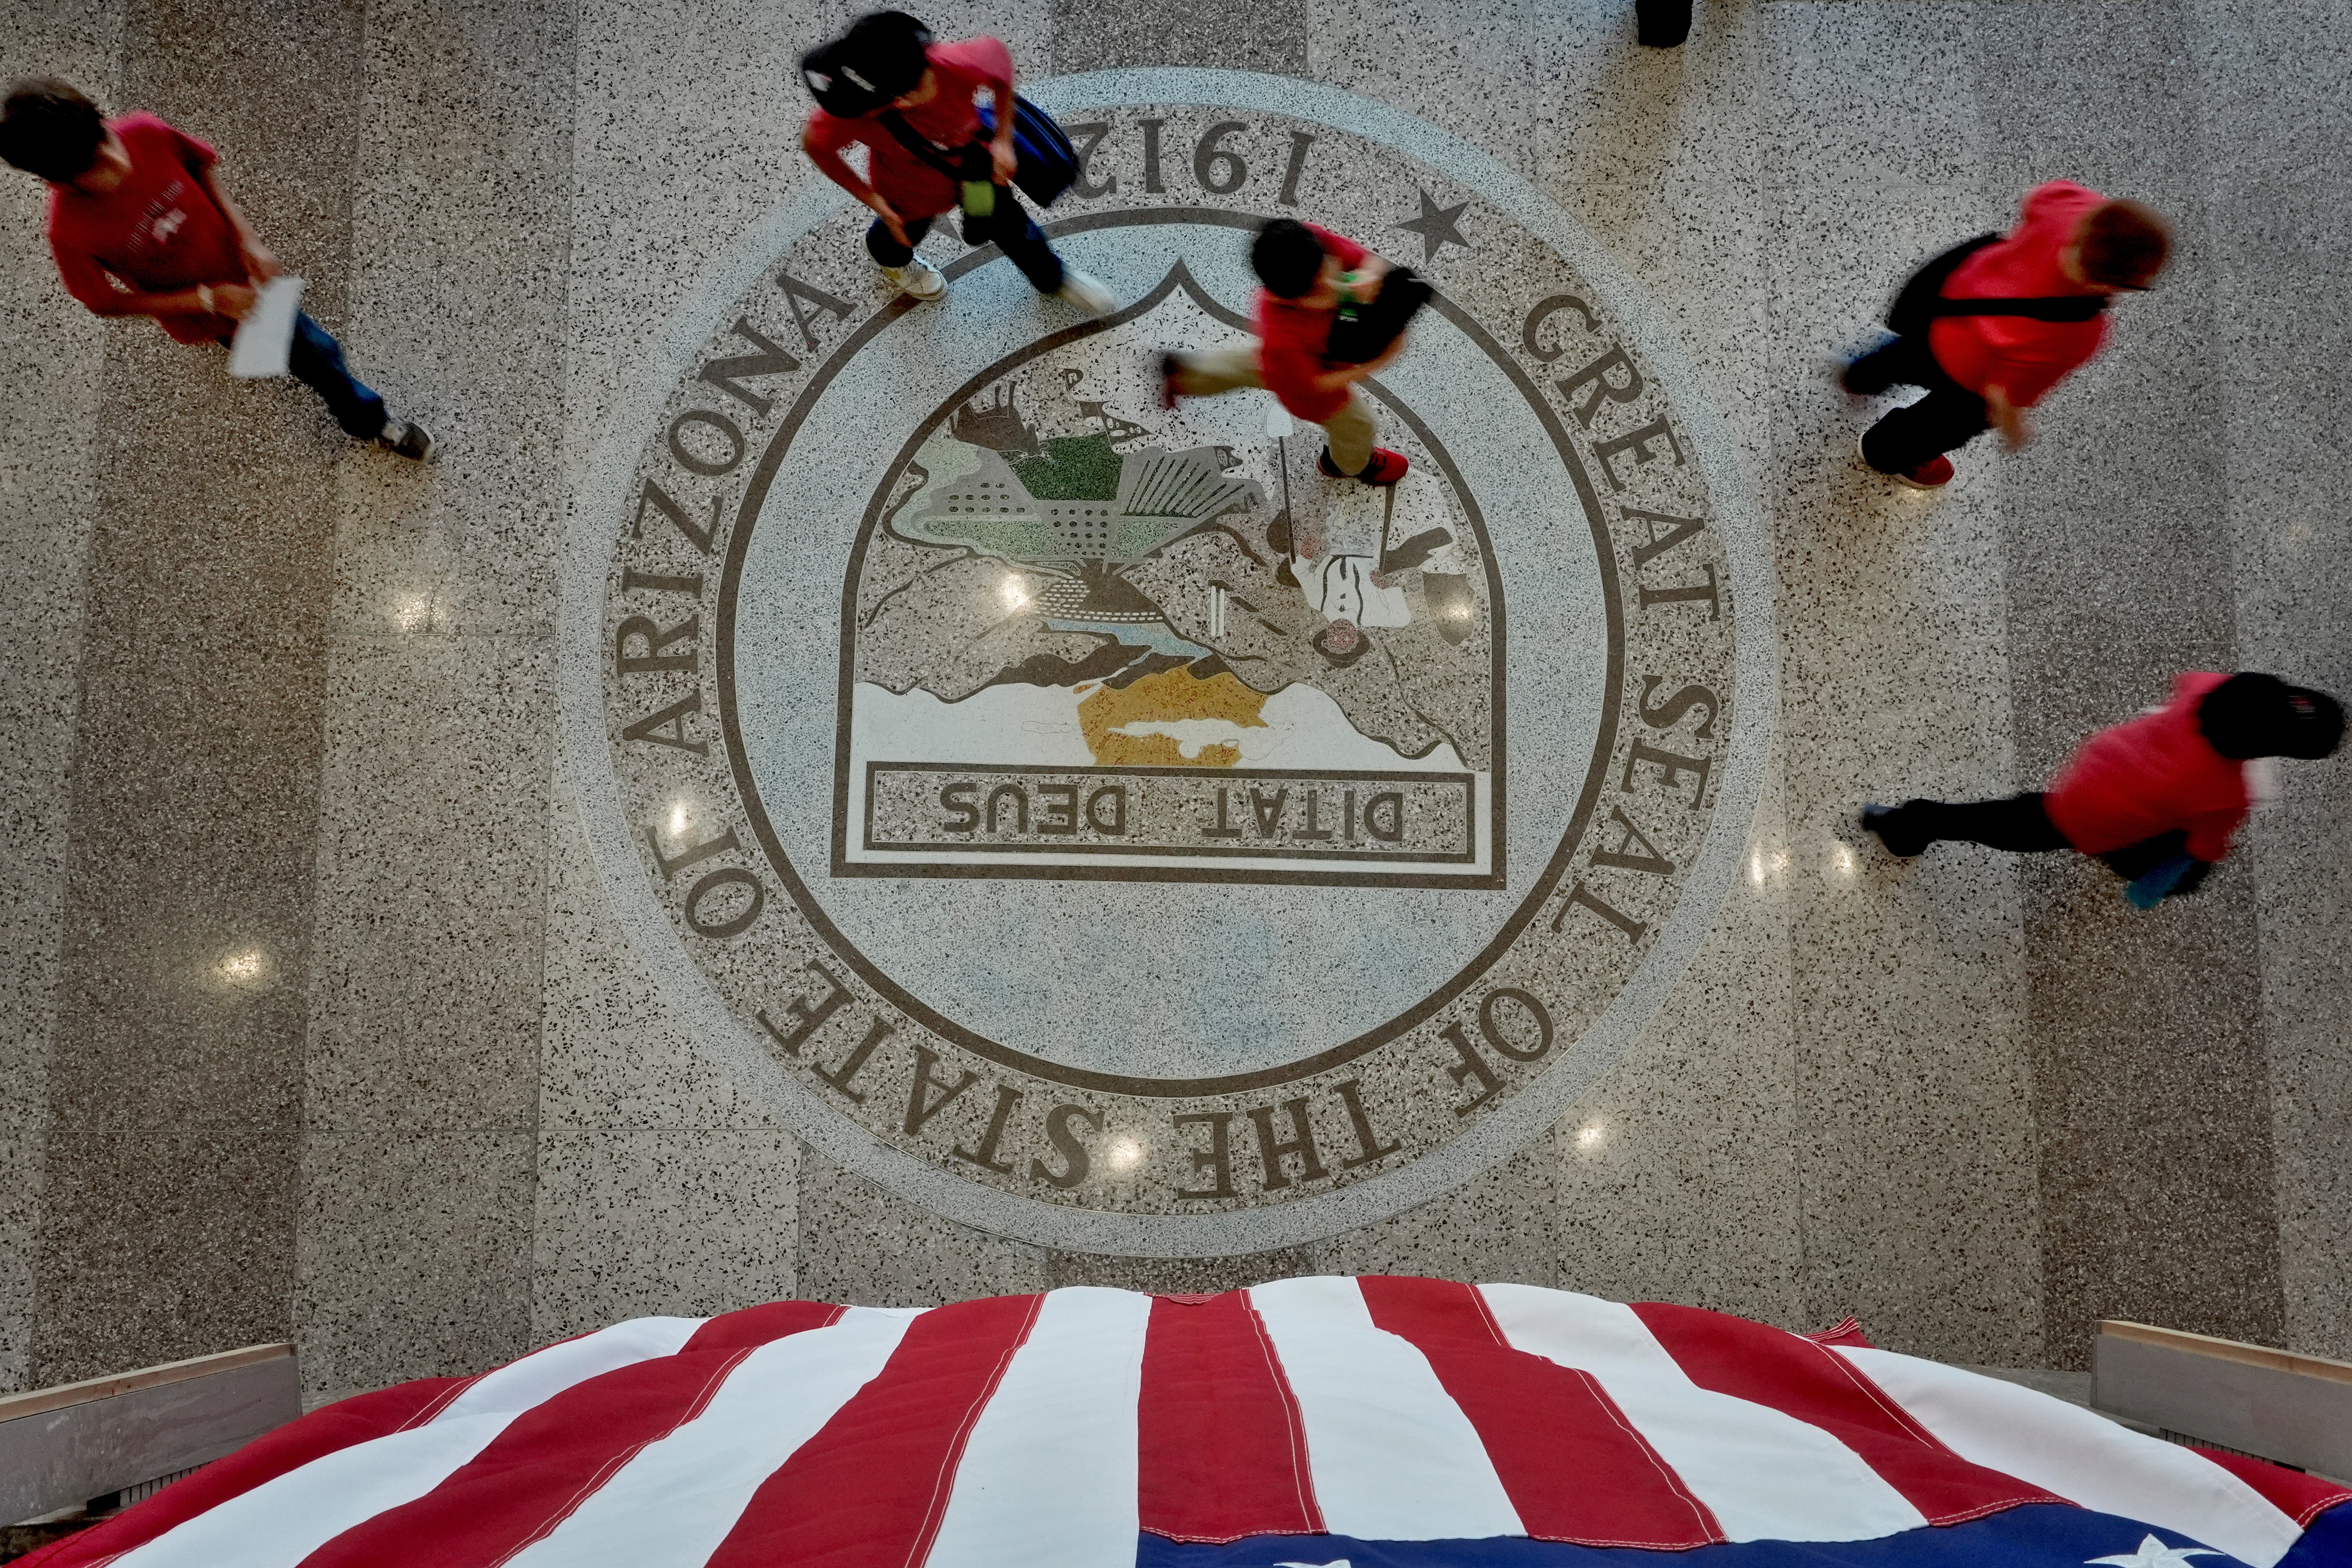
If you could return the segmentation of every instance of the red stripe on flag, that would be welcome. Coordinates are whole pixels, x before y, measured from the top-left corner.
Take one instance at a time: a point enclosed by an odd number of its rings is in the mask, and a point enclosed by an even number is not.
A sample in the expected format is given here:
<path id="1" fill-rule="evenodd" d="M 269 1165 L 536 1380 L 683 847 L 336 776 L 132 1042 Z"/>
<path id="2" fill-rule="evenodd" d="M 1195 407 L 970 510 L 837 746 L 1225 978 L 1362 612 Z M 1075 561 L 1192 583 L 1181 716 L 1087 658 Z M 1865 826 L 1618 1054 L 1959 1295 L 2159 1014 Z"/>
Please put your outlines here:
<path id="1" fill-rule="evenodd" d="M 1244 1291 L 1213 1296 L 1155 1298 L 1149 1321 L 1142 1363 L 1139 1409 L 1139 1521 L 1142 1530 L 1176 1541 L 1224 1543 L 1250 1535 L 1318 1533 L 1325 1529 L 1313 1492 L 1300 1411 L 1270 1341 Z"/>
<path id="2" fill-rule="evenodd" d="M 1375 1326 L 1407 1341 L 1424 1355 L 1447 1394 L 1470 1420 L 1528 1533 L 1538 1539 L 1592 1546 L 1682 1550 L 1725 1540 L 1717 1521 L 1589 1374 L 1511 1348 L 1475 1288 L 1439 1279 L 1364 1276 L 1358 1282 Z"/>
<path id="3" fill-rule="evenodd" d="M 706 1321 L 681 1349 L 682 1354 L 743 1347 L 755 1348 L 800 1331 L 831 1325 L 848 1309 L 838 1305 L 812 1301 L 791 1300 L 768 1303 L 719 1315 Z"/>
<path id="4" fill-rule="evenodd" d="M 403 1560 L 419 1542 L 432 1542 L 435 1568 L 491 1568 L 550 1532 L 646 1447 L 699 1415 L 730 1373 L 761 1344 L 831 1322 L 844 1308 L 797 1301 L 738 1311 L 706 1322 L 679 1352 L 621 1367 L 583 1381 L 522 1412 L 475 1457 L 422 1496 L 373 1516 L 326 1542 L 304 1560 L 300 1568 L 360 1568 Z"/>
<path id="5" fill-rule="evenodd" d="M 336 1402 L 267 1434 L 101 1524 L 68 1538 L 33 1559 L 52 1568 L 84 1568 L 142 1546 L 184 1522 L 306 1464 L 346 1447 L 404 1430 L 477 1380 L 467 1377 L 421 1380 Z"/>
<path id="6" fill-rule="evenodd" d="M 883 1369 L 760 1486 L 706 1568 L 767 1568 L 785 1562 L 805 1568 L 914 1568 L 922 1562 L 938 1531 L 970 1433 L 1036 1320 L 1044 1297 L 1013 1295 L 941 1307 L 916 1317 Z"/>
<path id="7" fill-rule="evenodd" d="M 1836 1436 L 1933 1524 L 1957 1523 L 2022 1503 L 2067 1500 L 2004 1473 L 1965 1460 L 1937 1438 L 1849 1361 L 1805 1337 L 1707 1310 L 1641 1302 L 1631 1309 L 1697 1386 L 1771 1407 Z"/>
<path id="8" fill-rule="evenodd" d="M 2260 1459 L 2192 1447 L 2191 1451 L 2231 1473 L 2305 1529 L 2320 1512 L 2352 1499 L 2352 1488 Z"/>

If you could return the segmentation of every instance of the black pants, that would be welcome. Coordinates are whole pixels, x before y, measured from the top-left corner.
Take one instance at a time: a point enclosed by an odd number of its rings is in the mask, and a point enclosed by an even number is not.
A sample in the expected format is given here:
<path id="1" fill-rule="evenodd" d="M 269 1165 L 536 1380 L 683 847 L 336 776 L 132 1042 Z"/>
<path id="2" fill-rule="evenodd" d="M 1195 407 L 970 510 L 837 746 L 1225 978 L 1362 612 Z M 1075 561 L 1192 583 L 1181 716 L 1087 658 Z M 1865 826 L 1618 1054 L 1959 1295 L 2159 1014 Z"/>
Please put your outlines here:
<path id="1" fill-rule="evenodd" d="M 373 440 L 381 434 L 388 421 L 383 398 L 352 374 L 339 342 L 304 311 L 298 314 L 289 353 L 289 372 L 320 395 L 341 429 L 358 440 Z M 225 347 L 232 340 L 222 338 Z"/>
<path id="2" fill-rule="evenodd" d="M 2005 799 L 1964 803 L 1948 803 L 1924 799 L 1910 801 L 1897 810 L 1895 820 L 1903 835 L 1931 843 L 1943 840 L 1970 842 L 2006 851 L 2033 853 L 2067 848 L 2067 841 L 2048 817 L 2042 792 L 2027 792 Z"/>
<path id="3" fill-rule="evenodd" d="M 1028 213 L 1008 189 L 998 190 L 994 213 L 986 220 L 965 220 L 966 239 L 974 246 L 993 241 L 1040 293 L 1053 294 L 1061 289 L 1065 267 Z M 913 258 L 913 247 L 928 236 L 936 217 L 901 219 L 911 244 L 901 246 L 878 218 L 868 227 L 865 242 L 870 254 L 881 267 L 903 267 Z"/>
<path id="4" fill-rule="evenodd" d="M 1990 422 L 1984 398 L 1953 380 L 1935 360 L 1924 337 L 1896 339 L 1852 363 L 1843 376 L 1847 390 L 1866 397 L 1900 384 L 1927 387 L 1927 397 L 1883 416 L 1862 438 L 1864 460 L 1877 471 L 1892 474 L 1906 473 L 1937 456 L 1958 448 L 1990 428 Z"/>
<path id="5" fill-rule="evenodd" d="M 1671 47 L 1680 46 L 1686 40 L 1692 22 L 1692 0 L 1636 0 L 1637 43 L 1654 47 Z"/>
<path id="6" fill-rule="evenodd" d="M 2042 792 L 2027 792 L 2003 799 L 1965 803 L 1913 800 L 1898 809 L 1893 825 L 1900 835 L 1927 841 L 1963 841 L 2010 852 L 2040 853 L 2069 848 L 2069 843 L 2049 817 Z M 2126 880 L 2136 880 L 2176 854 L 2185 853 L 2186 833 L 2177 830 L 2094 856 Z M 2194 889 L 2206 872 L 2200 861 L 2175 889 L 2182 894 Z"/>

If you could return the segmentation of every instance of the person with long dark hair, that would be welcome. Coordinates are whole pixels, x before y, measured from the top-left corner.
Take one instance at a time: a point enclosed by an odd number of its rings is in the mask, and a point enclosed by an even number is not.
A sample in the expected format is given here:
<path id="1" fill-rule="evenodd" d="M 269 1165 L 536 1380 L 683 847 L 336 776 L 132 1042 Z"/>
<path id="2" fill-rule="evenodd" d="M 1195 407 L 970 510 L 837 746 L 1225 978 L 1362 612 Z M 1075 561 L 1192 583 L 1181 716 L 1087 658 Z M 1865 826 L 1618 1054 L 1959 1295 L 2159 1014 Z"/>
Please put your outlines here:
<path id="1" fill-rule="evenodd" d="M 803 78 L 819 104 L 809 115 L 801 145 L 822 173 L 877 214 L 865 237 L 868 252 L 890 281 L 919 300 L 935 300 L 946 293 L 946 278 L 917 249 L 940 216 L 962 209 L 964 239 L 973 245 L 993 242 L 1040 293 L 1059 298 L 1089 316 L 1115 310 L 1117 300 L 1100 281 L 1065 264 L 1014 194 L 1021 158 L 1013 65 L 1006 45 L 990 36 L 939 44 L 926 25 L 904 12 L 885 11 L 861 16 L 844 37 L 810 52 L 803 60 Z M 870 176 L 862 176 L 841 155 L 854 142 L 867 148 Z M 985 115 L 977 101 L 984 94 L 991 101 Z"/>

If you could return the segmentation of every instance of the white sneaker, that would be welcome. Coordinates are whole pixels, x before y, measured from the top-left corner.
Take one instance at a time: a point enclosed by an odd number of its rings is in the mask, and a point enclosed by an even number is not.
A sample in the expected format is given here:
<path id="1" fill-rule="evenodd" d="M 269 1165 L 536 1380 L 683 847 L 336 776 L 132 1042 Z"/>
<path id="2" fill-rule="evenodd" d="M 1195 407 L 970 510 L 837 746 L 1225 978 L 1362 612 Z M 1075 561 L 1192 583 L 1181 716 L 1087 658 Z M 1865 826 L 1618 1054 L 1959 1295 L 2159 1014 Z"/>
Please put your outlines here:
<path id="1" fill-rule="evenodd" d="M 1055 296 L 1089 316 L 1097 317 L 1106 315 L 1118 309 L 1118 300 L 1106 285 L 1095 278 L 1076 269 L 1066 268 L 1064 283 Z"/>
<path id="2" fill-rule="evenodd" d="M 944 276 L 918 253 L 903 267 L 880 268 L 886 277 L 906 293 L 919 300 L 936 300 L 944 294 L 947 285 Z"/>
<path id="3" fill-rule="evenodd" d="M 430 458 L 436 447 L 436 438 L 426 427 L 415 421 L 392 418 L 375 438 L 378 446 L 409 459 L 422 461 Z"/>

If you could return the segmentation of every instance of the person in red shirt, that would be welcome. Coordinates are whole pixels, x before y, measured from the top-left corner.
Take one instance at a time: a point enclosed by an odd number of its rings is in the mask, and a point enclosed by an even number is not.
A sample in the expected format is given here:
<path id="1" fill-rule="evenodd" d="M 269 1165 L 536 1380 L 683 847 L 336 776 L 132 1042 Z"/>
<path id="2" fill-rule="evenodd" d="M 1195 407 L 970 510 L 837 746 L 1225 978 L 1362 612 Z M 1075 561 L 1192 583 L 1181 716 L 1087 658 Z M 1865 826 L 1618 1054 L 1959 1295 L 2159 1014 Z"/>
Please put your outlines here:
<path id="1" fill-rule="evenodd" d="M 63 81 L 43 79 L 16 83 L 0 110 L 0 159 L 50 184 L 47 232 L 61 280 L 74 298 L 100 316 L 151 315 L 172 338 L 184 343 L 226 342 L 255 303 L 257 287 L 281 270 L 218 182 L 215 151 L 153 116 L 138 112 L 107 121 L 85 96 Z M 344 432 L 415 459 L 430 456 L 434 439 L 419 424 L 389 419 L 383 398 L 351 374 L 339 343 L 306 314 L 299 314 L 289 350 L 289 369 L 320 395 Z"/>
<path id="2" fill-rule="evenodd" d="M 2024 854 L 2070 848 L 2097 858 L 2133 882 L 2171 869 L 2158 895 L 2191 891 L 2210 866 L 2223 858 L 2258 790 L 2253 763 L 2272 757 L 2322 758 L 2336 751 L 2345 728 L 2341 707 L 2333 697 L 2263 674 L 2200 672 L 2176 677 L 2171 702 L 2095 734 L 2082 746 L 2046 790 L 1969 804 L 1914 799 L 1898 807 L 1864 806 L 1861 824 L 1897 857 L 1914 857 L 1939 840 L 1963 841 Z"/>
<path id="3" fill-rule="evenodd" d="M 1292 416 L 1324 427 L 1328 440 L 1318 465 L 1327 478 L 1354 478 L 1374 485 L 1394 485 L 1409 471 L 1407 458 L 1375 445 L 1377 429 L 1370 401 L 1357 384 L 1397 359 L 1407 341 L 1402 332 L 1376 358 L 1360 363 L 1331 362 L 1325 352 L 1342 300 L 1366 305 L 1377 298 L 1390 264 L 1354 241 L 1320 227 L 1278 217 L 1264 224 L 1252 246 L 1251 263 L 1263 286 L 1255 307 L 1256 339 L 1215 349 L 1169 353 L 1161 358 L 1162 400 L 1171 408 L 1178 395 L 1210 396 L 1242 388 L 1268 389 Z"/>
<path id="4" fill-rule="evenodd" d="M 1948 454 L 1989 428 L 1999 428 L 2012 450 L 2031 439 L 2025 415 L 2061 380 L 2097 353 L 2106 337 L 2105 305 L 2115 294 L 2149 289 L 2169 254 L 2169 232 L 2162 218 L 2140 203 L 2110 199 L 2071 181 L 2040 184 L 2024 199 L 2021 223 L 2008 236 L 1974 243 L 1900 335 L 1847 365 L 1840 380 L 1856 396 L 1872 396 L 1898 385 L 1923 385 L 1928 396 L 1881 417 L 1861 438 L 1861 457 L 1871 467 L 1916 489 L 1938 489 L 1955 475 Z M 1968 301 L 1993 301 L 2039 314 L 1969 308 Z"/>
<path id="5" fill-rule="evenodd" d="M 944 295 L 946 279 L 916 250 L 940 216 L 964 207 L 964 238 L 975 246 L 993 241 L 1040 293 L 1059 297 L 1091 316 L 1115 310 L 1116 300 L 1099 280 L 1065 265 L 1013 191 L 1017 163 L 1013 64 L 1006 46 L 988 36 L 940 45 L 924 24 L 903 12 L 885 11 L 861 16 L 844 37 L 804 57 L 803 78 L 822 102 L 808 116 L 801 145 L 821 172 L 877 215 L 865 236 L 868 252 L 892 282 L 920 301 Z M 939 162 L 954 164 L 984 147 L 986 164 L 966 173 L 975 193 L 900 140 L 890 118 L 929 144 Z M 861 175 L 842 155 L 855 142 L 867 150 L 869 175 Z M 835 113 L 822 105 L 828 99 L 836 104 L 871 105 L 856 113 Z M 991 100 L 991 114 L 984 119 L 976 100 L 984 92 Z M 969 195 L 983 196 L 988 211 L 977 213 Z"/>

